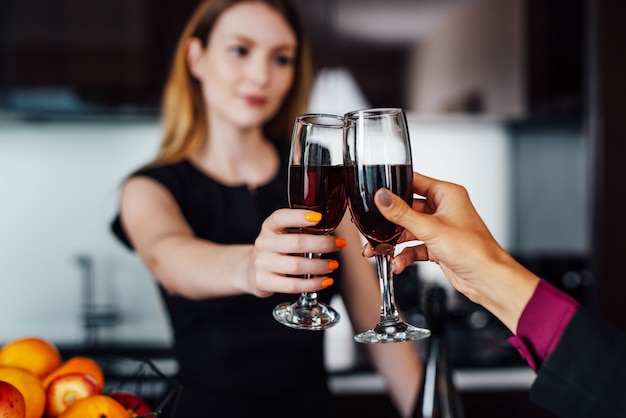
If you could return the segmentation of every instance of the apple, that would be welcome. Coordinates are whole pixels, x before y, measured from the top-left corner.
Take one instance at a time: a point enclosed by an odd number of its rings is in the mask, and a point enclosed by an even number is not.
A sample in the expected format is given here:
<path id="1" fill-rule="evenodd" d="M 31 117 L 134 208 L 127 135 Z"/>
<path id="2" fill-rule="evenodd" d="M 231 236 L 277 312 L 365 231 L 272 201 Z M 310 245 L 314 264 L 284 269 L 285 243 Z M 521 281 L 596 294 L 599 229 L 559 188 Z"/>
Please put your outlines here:
<path id="1" fill-rule="evenodd" d="M 4 381 L 0 381 L 0 417 L 5 418 L 25 418 L 26 414 L 26 409 L 24 396 L 22 394 L 13 384 Z"/>
<path id="2" fill-rule="evenodd" d="M 79 399 L 85 398 L 94 395 L 100 394 L 101 391 L 97 382 L 92 376 L 84 373 L 69 373 L 58 377 L 51 381 L 47 389 L 46 404 L 46 418 L 55 418 L 68 408 L 73 403 Z"/>
<path id="3" fill-rule="evenodd" d="M 126 408 L 129 412 L 131 418 L 144 415 L 151 416 L 146 414 L 152 414 L 152 409 L 145 400 L 138 395 L 132 392 L 124 390 L 115 390 L 108 395 L 116 400 Z"/>

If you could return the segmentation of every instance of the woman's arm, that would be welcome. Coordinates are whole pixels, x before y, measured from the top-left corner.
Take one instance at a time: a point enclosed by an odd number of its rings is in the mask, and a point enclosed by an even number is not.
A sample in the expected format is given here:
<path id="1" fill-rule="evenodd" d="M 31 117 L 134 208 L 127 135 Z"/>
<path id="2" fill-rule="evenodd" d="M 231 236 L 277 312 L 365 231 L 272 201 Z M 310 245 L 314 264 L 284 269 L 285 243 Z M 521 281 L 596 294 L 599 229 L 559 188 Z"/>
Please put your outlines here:
<path id="1" fill-rule="evenodd" d="M 381 302 L 378 280 L 373 265 L 361 255 L 361 241 L 358 232 L 350 220 L 348 213 L 337 230 L 338 234 L 346 238 L 348 243 L 347 247 L 341 250 L 341 261 L 343 268 L 341 288 L 341 293 L 353 327 L 356 332 L 361 332 L 370 328 L 378 321 Z M 367 344 L 366 347 L 373 363 L 388 384 L 390 395 L 396 407 L 402 416 L 408 416 L 413 408 L 421 379 L 422 368 L 414 345 L 410 342 L 386 344 Z"/>
<path id="2" fill-rule="evenodd" d="M 122 224 L 133 246 L 147 267 L 169 293 L 196 299 L 227 296 L 247 293 L 266 298 L 275 292 L 296 293 L 321 290 L 324 276 L 331 271 L 328 260 L 312 260 L 290 254 L 309 252 L 329 252 L 338 250 L 334 237 L 287 233 L 287 227 L 302 227 L 314 224 L 318 220 L 307 221 L 308 211 L 283 209 L 277 211 L 266 220 L 254 245 L 224 245 L 197 238 L 184 218 L 171 193 L 157 181 L 144 177 L 133 177 L 125 182 L 122 189 L 120 215 Z M 307 274 L 323 275 L 315 279 L 305 280 L 285 277 L 288 274 Z"/>

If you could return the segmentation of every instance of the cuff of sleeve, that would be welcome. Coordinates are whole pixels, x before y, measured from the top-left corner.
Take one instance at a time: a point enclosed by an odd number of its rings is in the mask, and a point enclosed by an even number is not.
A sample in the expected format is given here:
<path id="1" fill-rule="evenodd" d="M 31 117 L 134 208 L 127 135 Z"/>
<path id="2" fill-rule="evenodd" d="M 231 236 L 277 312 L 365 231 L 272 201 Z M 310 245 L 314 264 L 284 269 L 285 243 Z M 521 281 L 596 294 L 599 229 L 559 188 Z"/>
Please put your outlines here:
<path id="1" fill-rule="evenodd" d="M 516 348 L 532 369 L 537 372 L 543 362 L 555 348 L 564 331 L 579 305 L 577 301 L 565 293 L 557 289 L 546 281 L 541 279 L 533 295 L 524 309 L 518 323 L 517 333 L 508 340 L 511 345 Z"/>

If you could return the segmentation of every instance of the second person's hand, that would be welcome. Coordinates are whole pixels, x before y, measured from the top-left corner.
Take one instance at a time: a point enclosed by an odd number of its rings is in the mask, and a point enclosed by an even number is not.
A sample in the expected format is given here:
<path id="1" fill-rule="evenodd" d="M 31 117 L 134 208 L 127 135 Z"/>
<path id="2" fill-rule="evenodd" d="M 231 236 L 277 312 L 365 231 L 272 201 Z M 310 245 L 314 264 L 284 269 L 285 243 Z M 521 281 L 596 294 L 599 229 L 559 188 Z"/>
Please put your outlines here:
<path id="1" fill-rule="evenodd" d="M 393 268 L 397 273 L 415 261 L 431 261 L 438 264 L 454 288 L 474 302 L 484 306 L 498 316 L 514 332 L 521 311 L 532 294 L 539 279 L 520 265 L 496 241 L 474 207 L 465 188 L 459 185 L 434 179 L 414 172 L 413 179 L 413 191 L 419 196 L 410 207 L 399 197 L 384 188 L 376 192 L 375 201 L 378 208 L 387 219 L 406 228 L 398 242 L 418 240 L 423 243 L 405 249 L 395 257 Z M 365 256 L 373 256 L 373 249 L 367 245 L 363 252 Z"/>
<path id="2" fill-rule="evenodd" d="M 387 219 L 405 228 L 398 242 L 421 241 L 418 245 L 407 247 L 394 258 L 394 270 L 399 273 L 408 265 L 416 261 L 431 261 L 439 264 L 449 278 L 458 281 L 455 276 L 461 276 L 465 279 L 471 279 L 475 271 L 480 270 L 487 258 L 492 258 L 506 253 L 496 241 L 476 211 L 465 188 L 456 184 L 437 180 L 414 172 L 412 181 L 414 193 L 421 196 L 413 200 L 412 207 L 408 206 L 402 199 L 385 189 L 378 190 L 375 197 L 375 202 L 378 208 Z M 373 256 L 372 248 L 368 244 L 364 250 L 364 255 Z"/>

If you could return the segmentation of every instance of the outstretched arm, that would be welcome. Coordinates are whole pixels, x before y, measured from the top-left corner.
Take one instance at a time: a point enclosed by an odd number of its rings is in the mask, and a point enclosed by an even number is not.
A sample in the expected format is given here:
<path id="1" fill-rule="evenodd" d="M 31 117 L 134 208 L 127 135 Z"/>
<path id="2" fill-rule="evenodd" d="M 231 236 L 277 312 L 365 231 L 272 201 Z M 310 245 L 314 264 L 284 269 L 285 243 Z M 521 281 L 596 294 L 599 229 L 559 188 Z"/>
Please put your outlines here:
<path id="1" fill-rule="evenodd" d="M 264 298 L 276 292 L 291 293 L 318 291 L 328 283 L 324 281 L 335 266 L 327 260 L 309 259 L 291 254 L 308 252 L 321 253 L 336 251 L 338 242 L 332 237 L 293 233 L 288 233 L 289 228 L 309 226 L 319 221 L 312 213 L 305 210 L 280 209 L 266 219 L 254 245 L 224 245 L 197 238 L 193 233 L 170 192 L 161 184 L 146 177 L 133 177 L 124 184 L 121 200 L 121 222 L 133 246 L 147 267 L 168 292 L 194 299 L 200 299 L 248 293 Z M 317 278 L 304 280 L 286 276 L 299 274 L 316 274 Z"/>

